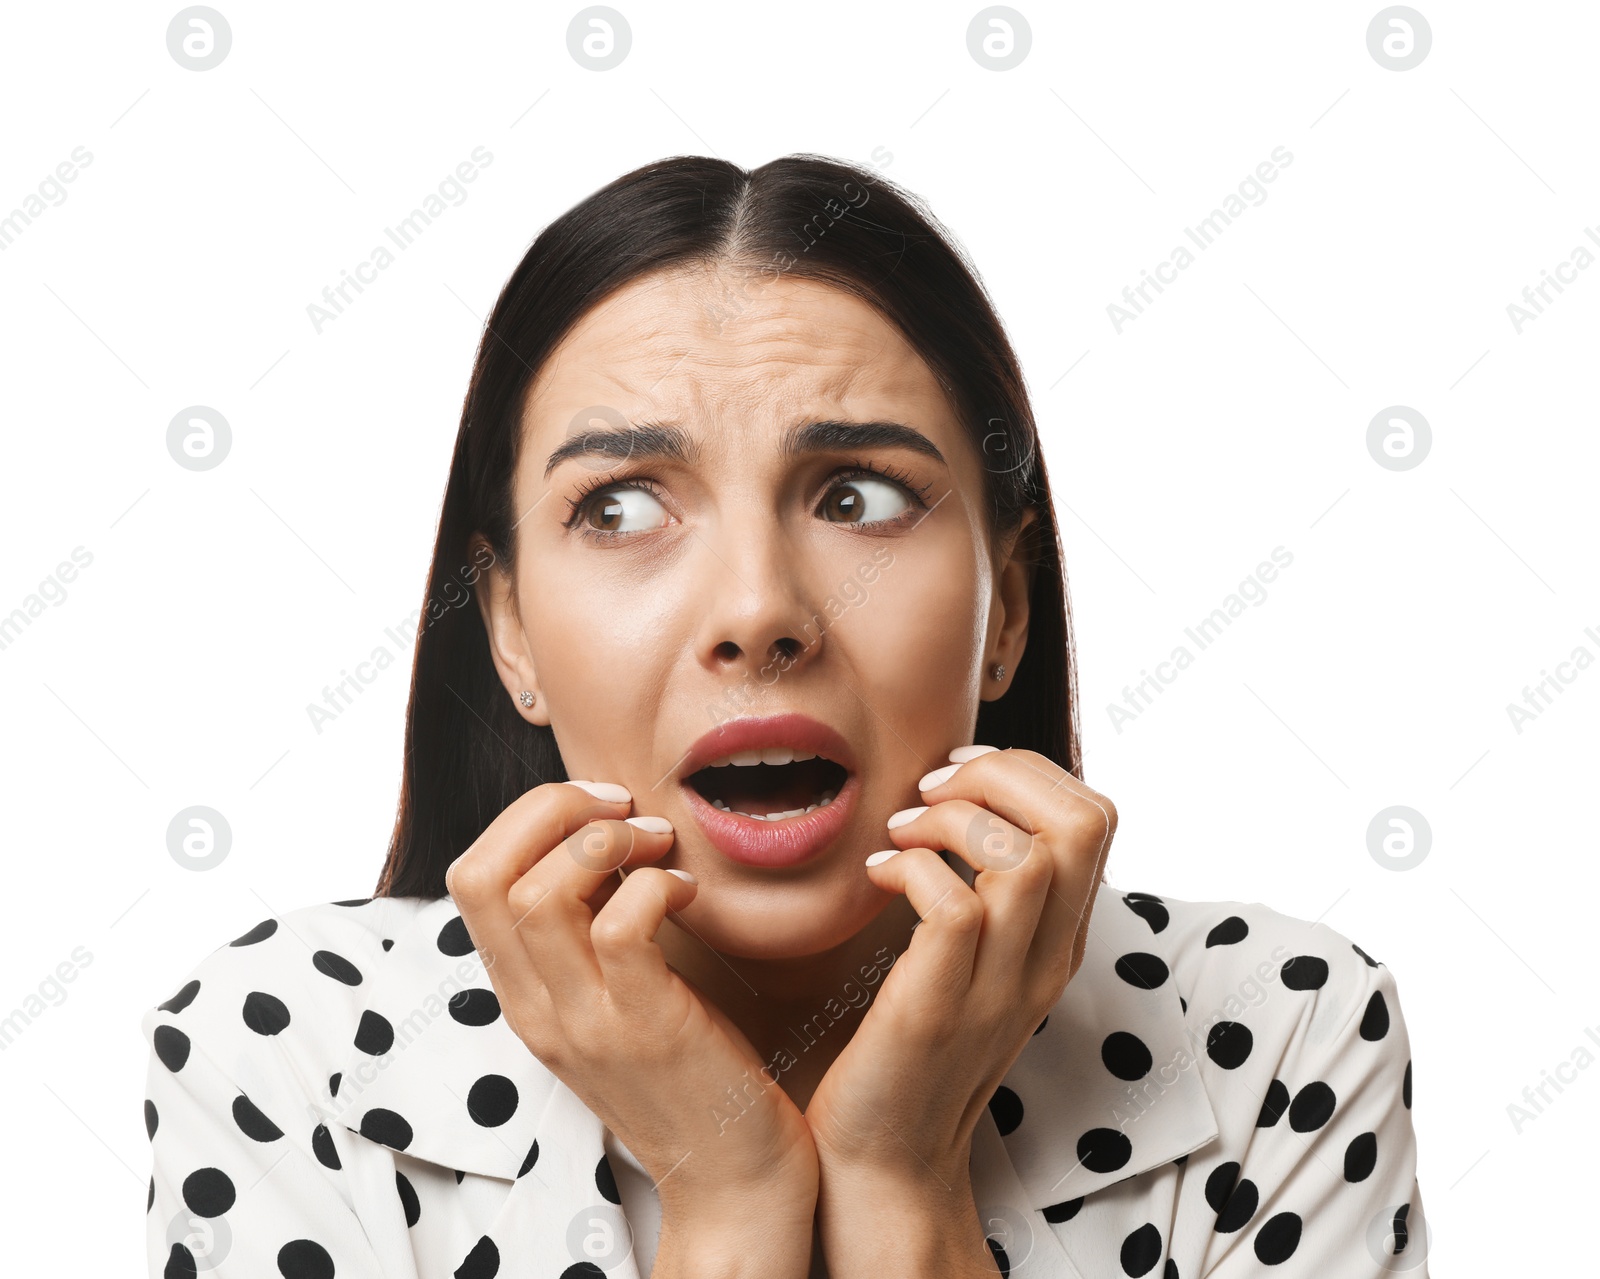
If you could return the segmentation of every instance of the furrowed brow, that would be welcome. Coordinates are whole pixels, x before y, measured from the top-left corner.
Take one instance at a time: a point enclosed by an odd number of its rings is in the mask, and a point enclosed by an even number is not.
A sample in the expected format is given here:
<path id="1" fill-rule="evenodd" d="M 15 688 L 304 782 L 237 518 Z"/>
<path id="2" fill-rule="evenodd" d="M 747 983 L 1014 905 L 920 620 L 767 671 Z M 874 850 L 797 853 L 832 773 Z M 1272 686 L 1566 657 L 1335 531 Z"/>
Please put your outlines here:
<path id="1" fill-rule="evenodd" d="M 931 440 L 919 431 L 902 423 L 886 421 L 855 422 L 824 419 L 789 428 L 785 433 L 781 448 L 786 455 L 892 447 L 907 449 L 944 463 L 943 454 Z"/>
<path id="2" fill-rule="evenodd" d="M 620 462 L 636 459 L 669 460 L 690 464 L 699 456 L 695 443 L 680 427 L 651 421 L 618 427 L 599 428 L 568 437 L 548 456 L 544 470 L 545 478 L 564 460 L 586 456 L 610 458 Z M 781 451 L 788 456 L 878 448 L 903 448 L 945 464 L 943 453 L 925 434 L 903 423 L 887 421 L 864 421 L 820 420 L 789 427 L 782 436 Z"/>
<path id="3" fill-rule="evenodd" d="M 693 442 L 681 428 L 653 422 L 646 422 L 617 427 L 599 428 L 573 435 L 563 441 L 548 457 L 544 470 L 545 478 L 564 460 L 585 456 L 611 458 L 620 463 L 635 458 L 692 462 L 699 454 Z"/>

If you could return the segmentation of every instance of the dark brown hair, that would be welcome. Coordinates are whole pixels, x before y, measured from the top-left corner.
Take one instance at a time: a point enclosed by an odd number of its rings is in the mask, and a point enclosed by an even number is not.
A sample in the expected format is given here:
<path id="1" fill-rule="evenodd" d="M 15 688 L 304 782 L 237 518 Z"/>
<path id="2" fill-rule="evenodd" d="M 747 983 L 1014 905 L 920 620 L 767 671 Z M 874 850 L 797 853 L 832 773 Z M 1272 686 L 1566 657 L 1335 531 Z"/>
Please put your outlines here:
<path id="1" fill-rule="evenodd" d="M 479 343 L 455 443 L 419 625 L 408 705 L 399 807 L 377 895 L 443 897 L 445 870 L 505 808 L 528 789 L 567 777 L 551 728 L 528 723 L 518 712 L 494 668 L 471 587 L 484 563 L 471 559 L 472 536 L 480 531 L 507 572 L 515 565 L 513 491 L 526 393 L 544 361 L 581 316 L 614 290 L 660 268 L 721 263 L 819 281 L 861 297 L 894 323 L 939 378 L 984 467 L 987 527 L 993 540 L 1013 533 L 1030 506 L 1039 515 L 1021 552 L 1034 561 L 1028 642 L 1008 693 L 979 707 L 973 741 L 1037 751 L 1081 778 L 1075 663 L 1060 544 L 1037 429 L 1016 355 L 976 273 L 955 241 L 919 200 L 872 169 L 801 153 L 748 170 L 721 159 L 684 155 L 645 165 L 611 182 L 555 219 L 538 235 L 500 293 Z"/>

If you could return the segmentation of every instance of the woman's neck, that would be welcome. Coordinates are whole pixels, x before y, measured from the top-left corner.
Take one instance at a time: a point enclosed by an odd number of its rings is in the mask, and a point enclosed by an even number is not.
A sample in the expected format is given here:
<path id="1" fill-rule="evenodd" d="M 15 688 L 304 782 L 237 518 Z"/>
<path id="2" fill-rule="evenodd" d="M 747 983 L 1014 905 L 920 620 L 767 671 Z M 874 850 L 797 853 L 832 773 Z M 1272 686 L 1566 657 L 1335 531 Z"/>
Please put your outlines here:
<path id="1" fill-rule="evenodd" d="M 770 1073 L 802 1111 L 819 1081 L 850 1040 L 892 965 L 907 948 L 918 918 L 905 897 L 897 896 L 864 930 L 829 951 L 794 959 L 754 959 L 717 953 L 693 934 L 666 919 L 657 937 L 669 966 L 712 1002 L 743 1032 Z"/>

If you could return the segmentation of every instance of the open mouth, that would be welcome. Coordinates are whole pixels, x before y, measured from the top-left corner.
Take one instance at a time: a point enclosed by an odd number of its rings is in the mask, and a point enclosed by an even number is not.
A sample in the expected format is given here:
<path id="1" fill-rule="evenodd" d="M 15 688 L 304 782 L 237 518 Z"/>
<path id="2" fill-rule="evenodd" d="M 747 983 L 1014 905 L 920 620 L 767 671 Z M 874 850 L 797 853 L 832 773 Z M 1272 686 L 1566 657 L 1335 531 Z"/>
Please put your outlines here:
<path id="1" fill-rule="evenodd" d="M 851 775 L 843 766 L 820 755 L 796 752 L 784 746 L 737 752 L 719 759 L 682 779 L 714 807 L 724 811 L 766 821 L 779 821 L 800 816 L 831 804 Z"/>

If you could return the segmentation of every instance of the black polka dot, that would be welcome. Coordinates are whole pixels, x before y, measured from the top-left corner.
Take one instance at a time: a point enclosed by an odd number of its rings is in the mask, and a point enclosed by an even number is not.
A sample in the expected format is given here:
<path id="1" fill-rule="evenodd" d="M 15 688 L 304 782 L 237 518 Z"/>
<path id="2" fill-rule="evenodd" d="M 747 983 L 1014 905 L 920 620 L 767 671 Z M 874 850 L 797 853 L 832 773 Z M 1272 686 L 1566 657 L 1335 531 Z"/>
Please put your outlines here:
<path id="1" fill-rule="evenodd" d="M 1405 1069 L 1402 1087 L 1402 1097 L 1403 1105 L 1409 1110 L 1412 1106 L 1412 1061 L 1408 1059 Z"/>
<path id="2" fill-rule="evenodd" d="M 454 1173 L 455 1179 L 458 1185 L 459 1185 L 463 1182 L 465 1174 L 463 1170 L 455 1170 Z"/>
<path id="3" fill-rule="evenodd" d="M 1382 991 L 1373 991 L 1365 1010 L 1358 1032 L 1365 1041 L 1377 1041 L 1383 1039 L 1387 1033 L 1390 1025 L 1390 1017 Z"/>
<path id="4" fill-rule="evenodd" d="M 1002 1279 L 1009 1279 L 1011 1268 L 1008 1255 L 997 1239 L 987 1236 L 985 1240 L 989 1248 L 999 1273 Z"/>
<path id="5" fill-rule="evenodd" d="M 197 1274 L 197 1263 L 192 1253 L 182 1243 L 173 1243 L 162 1273 L 164 1279 L 193 1279 Z"/>
<path id="6" fill-rule="evenodd" d="M 157 1006 L 161 1010 L 176 1014 L 182 1011 L 191 1003 L 201 987 L 199 979 L 192 979 L 181 987 L 172 997 Z"/>
<path id="7" fill-rule="evenodd" d="M 1124 896 L 1122 900 L 1130 909 L 1148 923 L 1153 933 L 1159 933 L 1165 929 L 1169 922 L 1169 913 L 1159 899 L 1143 894 L 1130 893 Z"/>
<path id="8" fill-rule="evenodd" d="M 1223 1020 L 1214 1024 L 1208 1032 L 1206 1046 L 1207 1054 L 1215 1064 L 1224 1069 L 1236 1069 L 1247 1060 L 1253 1046 L 1253 1035 L 1249 1028 L 1241 1023 Z"/>
<path id="9" fill-rule="evenodd" d="M 290 1014 L 285 1004 L 278 998 L 265 992 L 253 991 L 247 995 L 242 1008 L 242 1015 L 246 1025 L 253 1031 L 264 1036 L 278 1035 L 290 1022 Z"/>
<path id="10" fill-rule="evenodd" d="M 1352 943 L 1352 948 L 1369 966 L 1374 967 L 1379 966 L 1380 961 L 1378 961 L 1373 958 L 1359 946 Z"/>
<path id="11" fill-rule="evenodd" d="M 1042 1211 L 1047 1222 L 1053 1224 L 1059 1224 L 1070 1220 L 1078 1214 L 1084 1204 L 1084 1197 L 1080 1197 L 1045 1207 Z"/>
<path id="12" fill-rule="evenodd" d="M 413 1139 L 413 1131 L 410 1124 L 396 1112 L 385 1108 L 372 1108 L 363 1116 L 359 1130 L 362 1136 L 394 1149 L 405 1150 Z"/>
<path id="13" fill-rule="evenodd" d="M 498 1274 L 500 1264 L 500 1254 L 492 1239 L 485 1235 L 477 1242 L 458 1268 L 453 1271 L 453 1279 L 491 1279 Z"/>
<path id="14" fill-rule="evenodd" d="M 1302 1223 L 1300 1216 L 1292 1212 L 1280 1212 L 1267 1220 L 1257 1233 L 1254 1242 L 1254 1250 L 1259 1260 L 1266 1265 L 1277 1265 L 1289 1259 L 1295 1252 L 1301 1235 Z"/>
<path id="15" fill-rule="evenodd" d="M 1376 1134 L 1370 1131 L 1360 1134 L 1352 1139 L 1346 1149 L 1344 1157 L 1344 1177 L 1347 1182 L 1359 1182 L 1365 1180 L 1375 1168 L 1377 1155 Z"/>
<path id="16" fill-rule="evenodd" d="M 1080 1162 L 1092 1172 L 1111 1172 L 1122 1168 L 1131 1159 L 1131 1143 L 1125 1135 L 1116 1129 L 1102 1127 L 1089 1130 L 1078 1139 L 1077 1152 Z"/>
<path id="17" fill-rule="evenodd" d="M 596 1164 L 594 1174 L 597 1189 L 604 1199 L 620 1206 L 621 1202 L 612 1168 L 606 1155 L 604 1153 Z"/>
<path id="18" fill-rule="evenodd" d="M 1230 1161 L 1219 1165 L 1208 1175 L 1204 1189 L 1205 1198 L 1215 1213 L 1220 1213 L 1226 1204 L 1238 1177 L 1241 1165 L 1236 1162 Z"/>
<path id="19" fill-rule="evenodd" d="M 1163 985 L 1169 977 L 1168 965 L 1158 956 L 1145 952 L 1131 952 L 1120 957 L 1115 964 L 1115 972 L 1124 982 L 1145 989 L 1156 989 Z"/>
<path id="20" fill-rule="evenodd" d="M 239 947 L 258 943 L 271 937 L 275 934 L 278 928 L 278 921 L 274 918 L 269 918 L 262 921 L 251 929 L 228 944 L 233 947 Z"/>
<path id="21" fill-rule="evenodd" d="M 312 1149 L 319 1163 L 332 1170 L 339 1170 L 342 1165 L 328 1128 L 323 1124 L 318 1124 L 312 1132 Z"/>
<path id="22" fill-rule="evenodd" d="M 606 1272 L 602 1271 L 595 1263 L 586 1261 L 576 1263 L 565 1268 L 558 1279 L 606 1279 Z"/>
<path id="23" fill-rule="evenodd" d="M 484 1127 L 498 1127 L 508 1121 L 516 1111 L 519 1099 L 516 1086 L 508 1077 L 497 1074 L 486 1074 L 475 1081 L 469 1090 L 467 1100 L 469 1114 L 474 1122 Z"/>
<path id="24" fill-rule="evenodd" d="M 1286 988 L 1294 990 L 1313 990 L 1323 988 L 1329 976 L 1329 967 L 1326 961 L 1317 956 L 1299 955 L 1286 960 L 1281 969 L 1281 978 Z"/>
<path id="25" fill-rule="evenodd" d="M 277 1140 L 283 1136 L 282 1130 L 253 1104 L 247 1096 L 241 1093 L 232 1102 L 232 1113 L 235 1123 L 245 1135 L 256 1141 L 265 1143 Z"/>
<path id="26" fill-rule="evenodd" d="M 1182 1011 L 1186 1016 L 1187 1010 L 1187 999 L 1180 995 L 1180 1006 Z"/>
<path id="27" fill-rule="evenodd" d="M 208 1218 L 220 1216 L 233 1206 L 236 1198 L 235 1188 L 231 1179 L 219 1169 L 212 1167 L 197 1169 L 186 1177 L 182 1186 L 182 1197 L 189 1210 L 198 1216 Z"/>
<path id="28" fill-rule="evenodd" d="M 539 1142 L 535 1138 L 516 1175 L 519 1179 L 535 1166 L 539 1157 Z M 460 1174 L 458 1174 L 458 1182 L 460 1179 Z"/>
<path id="29" fill-rule="evenodd" d="M 1048 1014 L 1040 1023 L 1033 1033 L 1035 1036 L 1044 1030 L 1048 1022 L 1049 1018 Z"/>
<path id="30" fill-rule="evenodd" d="M 320 972 L 344 984 L 351 986 L 360 985 L 363 979 L 362 974 L 352 962 L 329 950 L 318 950 L 312 957 L 313 966 Z"/>
<path id="31" fill-rule="evenodd" d="M 157 1109 L 151 1100 L 145 1099 L 143 1104 L 145 1124 L 147 1129 L 147 1137 L 153 1140 L 159 1121 Z"/>
<path id="32" fill-rule="evenodd" d="M 182 1069 L 188 1058 L 190 1051 L 190 1039 L 185 1033 L 174 1027 L 163 1025 L 156 1028 L 153 1034 L 153 1048 L 158 1058 L 169 1071 L 176 1072 Z"/>
<path id="33" fill-rule="evenodd" d="M 463 1025 L 477 1027 L 487 1025 L 498 1019 L 502 1011 L 497 997 L 493 989 L 471 988 L 457 992 L 448 1002 L 449 1015 L 457 1022 Z"/>
<path id="34" fill-rule="evenodd" d="M 394 943 L 392 939 L 384 938 L 381 943 L 382 949 L 387 952 L 392 949 Z"/>
<path id="35" fill-rule="evenodd" d="M 1407 1203 L 1400 1206 L 1395 1212 L 1392 1225 L 1392 1233 L 1394 1241 L 1394 1255 L 1398 1255 L 1403 1252 L 1408 1242 L 1408 1230 L 1407 1221 L 1410 1205 Z"/>
<path id="36" fill-rule="evenodd" d="M 1248 935 L 1249 929 L 1245 920 L 1241 916 L 1231 915 L 1213 927 L 1206 937 L 1205 946 L 1209 948 L 1214 946 L 1235 944 L 1241 941 Z"/>
<path id="37" fill-rule="evenodd" d="M 1295 1096 L 1289 1110 L 1290 1127 L 1298 1132 L 1307 1132 L 1319 1129 L 1332 1117 L 1336 1104 L 1336 1098 L 1332 1089 L 1325 1082 L 1318 1081 L 1305 1085 Z"/>
<path id="38" fill-rule="evenodd" d="M 437 939 L 438 949 L 444 954 L 454 957 L 464 956 L 473 952 L 474 947 L 462 917 L 457 914 L 441 929 Z"/>
<path id="39" fill-rule="evenodd" d="M 153 1173 L 149 1178 L 148 1182 L 147 1205 L 147 1215 L 153 1207 L 154 1195 L 154 1190 Z"/>
<path id="40" fill-rule="evenodd" d="M 336 1072 L 330 1076 L 329 1085 L 330 1095 L 336 1097 L 339 1091 L 342 1078 L 342 1072 Z"/>
<path id="41" fill-rule="evenodd" d="M 320 1244 L 308 1239 L 296 1239 L 282 1246 L 277 1255 L 277 1265 L 280 1275 L 287 1279 L 334 1279 L 335 1267 L 331 1256 Z"/>
<path id="42" fill-rule="evenodd" d="M 334 902 L 332 904 L 343 907 L 356 907 L 368 904 L 373 900 L 370 896 L 369 898 L 351 899 Z"/>
<path id="43" fill-rule="evenodd" d="M 1218 1215 L 1214 1228 L 1216 1232 L 1227 1233 L 1236 1232 L 1248 1224 L 1259 1206 L 1259 1192 L 1254 1183 L 1247 1178 L 1238 1182 Z"/>
<path id="44" fill-rule="evenodd" d="M 1275 1078 L 1270 1084 L 1257 1120 L 1257 1127 L 1273 1127 L 1288 1109 L 1290 1104 L 1290 1096 L 1286 1086 L 1281 1080 Z"/>
<path id="45" fill-rule="evenodd" d="M 402 1204 L 408 1228 L 415 1226 L 420 1218 L 421 1210 L 420 1200 L 415 1189 L 403 1172 L 396 1170 L 396 1185 L 398 1194 Z"/>
<path id="46" fill-rule="evenodd" d="M 987 1104 L 1001 1136 L 1005 1136 L 1016 1130 L 1022 1121 L 1024 1112 L 1023 1103 L 1015 1091 L 1004 1085 L 999 1085 Z"/>
<path id="47" fill-rule="evenodd" d="M 1151 1069 L 1153 1063 L 1152 1054 L 1140 1038 L 1130 1032 L 1118 1031 L 1107 1036 L 1102 1045 L 1101 1055 L 1104 1066 L 1116 1077 L 1128 1081 L 1136 1081 L 1143 1078 Z"/>
<path id="48" fill-rule="evenodd" d="M 381 1015 L 369 1009 L 362 1013 L 354 1041 L 355 1046 L 361 1051 L 376 1056 L 380 1056 L 388 1052 L 393 1045 L 395 1034 L 391 1023 Z"/>
<path id="49" fill-rule="evenodd" d="M 1128 1276 L 1143 1276 L 1153 1269 L 1161 1257 L 1162 1241 L 1158 1228 L 1152 1223 L 1147 1223 L 1125 1237 L 1121 1247 L 1120 1258 L 1123 1271 Z"/>
<path id="50" fill-rule="evenodd" d="M 1179 1270 L 1176 1261 L 1168 1257 L 1163 1270 L 1163 1279 L 1180 1279 Z"/>

